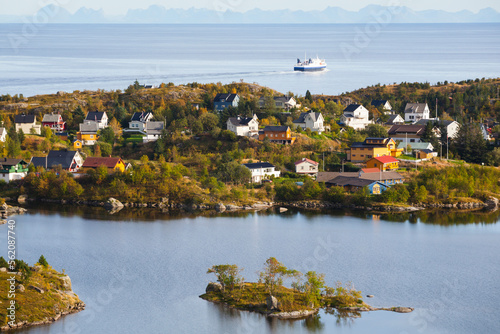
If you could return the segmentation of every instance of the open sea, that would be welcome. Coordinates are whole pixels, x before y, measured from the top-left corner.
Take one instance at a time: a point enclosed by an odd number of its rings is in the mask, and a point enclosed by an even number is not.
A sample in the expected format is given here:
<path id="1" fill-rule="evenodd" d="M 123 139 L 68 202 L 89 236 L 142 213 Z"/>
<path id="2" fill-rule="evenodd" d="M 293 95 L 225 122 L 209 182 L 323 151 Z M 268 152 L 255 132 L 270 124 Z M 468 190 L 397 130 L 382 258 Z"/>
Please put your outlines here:
<path id="1" fill-rule="evenodd" d="M 145 84 L 207 82 L 229 83 L 235 81 L 255 82 L 285 93 L 290 91 L 303 96 L 308 89 L 315 94 L 336 94 L 380 83 L 458 81 L 467 79 L 500 77 L 500 23 L 488 24 L 404 24 L 252 25 L 112 25 L 47 24 L 38 26 L 19 24 L 0 24 L 0 94 L 21 94 L 25 96 L 86 89 L 123 90 L 136 79 Z M 297 58 L 303 59 L 306 53 L 308 58 L 318 56 L 327 60 L 329 70 L 319 73 L 296 73 L 293 68 Z"/>

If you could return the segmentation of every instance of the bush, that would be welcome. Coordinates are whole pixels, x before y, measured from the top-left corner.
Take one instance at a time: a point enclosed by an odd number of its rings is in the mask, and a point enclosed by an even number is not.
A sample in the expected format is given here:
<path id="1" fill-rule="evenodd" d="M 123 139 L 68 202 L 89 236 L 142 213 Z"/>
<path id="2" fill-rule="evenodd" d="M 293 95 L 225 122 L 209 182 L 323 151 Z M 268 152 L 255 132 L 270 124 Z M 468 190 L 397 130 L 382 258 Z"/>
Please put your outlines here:
<path id="1" fill-rule="evenodd" d="M 0 268 L 8 268 L 8 262 L 2 257 L 0 257 Z"/>

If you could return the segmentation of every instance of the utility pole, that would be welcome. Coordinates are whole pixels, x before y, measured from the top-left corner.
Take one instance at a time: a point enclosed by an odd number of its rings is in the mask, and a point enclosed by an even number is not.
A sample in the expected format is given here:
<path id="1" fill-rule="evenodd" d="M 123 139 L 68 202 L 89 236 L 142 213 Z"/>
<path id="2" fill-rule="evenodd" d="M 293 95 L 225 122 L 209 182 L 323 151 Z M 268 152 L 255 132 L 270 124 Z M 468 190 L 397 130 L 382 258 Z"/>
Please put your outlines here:
<path id="1" fill-rule="evenodd" d="M 323 151 L 323 171 L 325 171 L 325 159 L 324 154 L 325 154 Z"/>
<path id="2" fill-rule="evenodd" d="M 438 100 L 436 97 L 436 112 L 435 110 L 436 114 L 436 121 L 438 117 Z"/>

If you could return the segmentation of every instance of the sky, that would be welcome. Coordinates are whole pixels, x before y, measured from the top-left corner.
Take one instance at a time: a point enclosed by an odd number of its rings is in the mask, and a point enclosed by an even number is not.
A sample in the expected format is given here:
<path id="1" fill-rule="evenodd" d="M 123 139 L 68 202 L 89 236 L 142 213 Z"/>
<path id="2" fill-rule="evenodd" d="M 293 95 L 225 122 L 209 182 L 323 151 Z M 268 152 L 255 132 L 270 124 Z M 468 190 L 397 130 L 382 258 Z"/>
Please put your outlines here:
<path id="1" fill-rule="evenodd" d="M 133 0 L 23 0 L 19 1 L 5 0 L 0 0 L 0 15 L 31 15 L 48 4 L 52 3 L 65 8 L 72 13 L 82 7 L 97 9 L 103 9 L 107 15 L 124 15 L 128 9 L 146 8 L 154 4 L 160 5 L 166 8 L 182 8 L 186 9 L 191 7 L 224 10 L 228 9 L 234 11 L 242 12 L 256 8 L 260 8 L 265 10 L 286 9 L 307 11 L 312 10 L 321 10 L 329 6 L 337 6 L 349 10 L 356 11 L 370 4 L 375 4 L 388 6 L 395 5 L 406 6 L 414 10 L 421 10 L 434 9 L 455 12 L 462 10 L 469 10 L 476 13 L 481 9 L 490 7 L 500 12 L 500 1 L 496 0 L 373 0 L 317 0 L 308 2 L 303 0 L 187 0 L 180 1 L 176 0 L 145 0 L 141 1 Z"/>

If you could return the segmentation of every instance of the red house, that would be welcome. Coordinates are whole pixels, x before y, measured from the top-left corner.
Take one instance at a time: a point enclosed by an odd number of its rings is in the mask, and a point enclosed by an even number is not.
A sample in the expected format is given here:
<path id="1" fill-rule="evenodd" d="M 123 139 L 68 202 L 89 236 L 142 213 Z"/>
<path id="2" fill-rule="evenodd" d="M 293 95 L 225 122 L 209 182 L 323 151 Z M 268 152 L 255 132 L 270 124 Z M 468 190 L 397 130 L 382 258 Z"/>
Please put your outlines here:
<path id="1" fill-rule="evenodd" d="M 45 126 L 50 127 L 53 132 L 63 132 L 66 128 L 66 124 L 63 120 L 61 115 L 59 114 L 45 114 L 42 121 L 42 126 Z"/>

